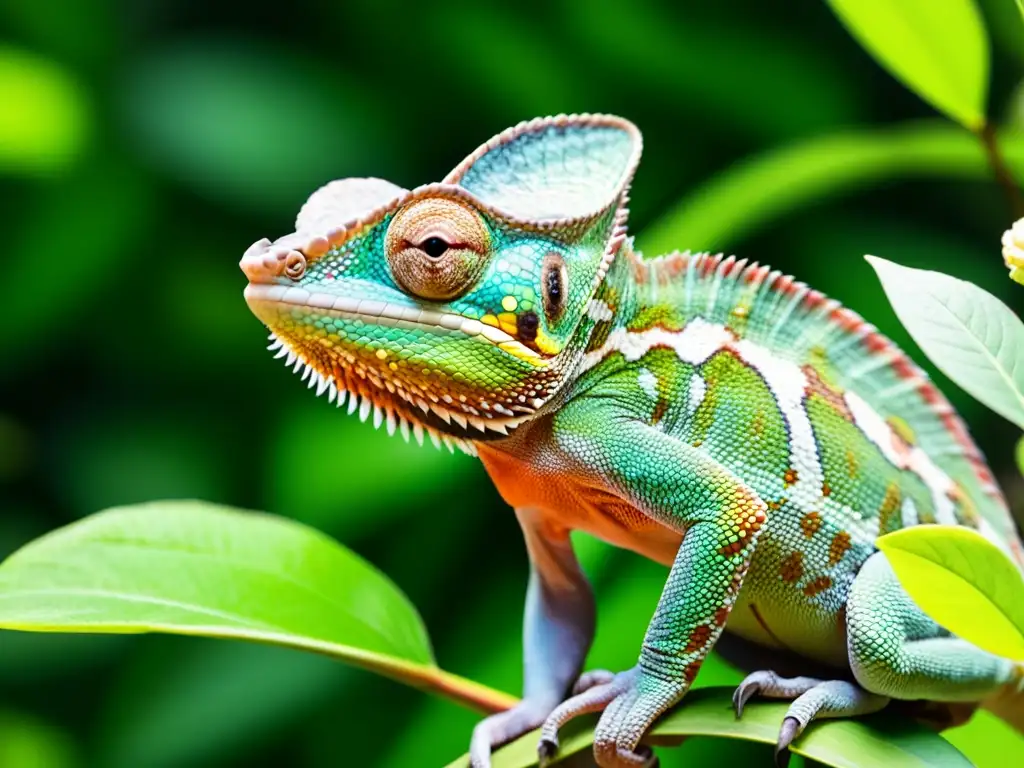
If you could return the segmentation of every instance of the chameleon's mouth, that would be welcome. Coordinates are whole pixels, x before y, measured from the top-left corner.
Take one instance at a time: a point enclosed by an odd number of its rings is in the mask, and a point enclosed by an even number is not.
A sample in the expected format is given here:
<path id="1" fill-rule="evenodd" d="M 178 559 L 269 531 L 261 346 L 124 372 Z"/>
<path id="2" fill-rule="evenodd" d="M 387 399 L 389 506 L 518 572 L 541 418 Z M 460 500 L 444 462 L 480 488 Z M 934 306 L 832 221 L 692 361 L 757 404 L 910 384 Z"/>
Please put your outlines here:
<path id="1" fill-rule="evenodd" d="M 425 434 L 436 444 L 476 453 L 470 441 L 501 439 L 542 407 L 549 392 L 522 393 L 511 401 L 493 397 L 482 398 L 463 382 L 424 377 L 420 368 L 367 337 L 379 332 L 397 329 L 434 340 L 446 337 L 463 344 L 480 345 L 483 353 L 512 355 L 519 363 L 541 371 L 548 365 L 546 360 L 502 330 L 459 315 L 442 313 L 413 305 L 354 298 L 314 292 L 284 284 L 250 283 L 243 294 L 252 312 L 272 331 L 270 349 L 297 373 L 321 394 L 366 420 L 372 417 L 376 429 L 384 425 L 390 435 L 398 430 L 407 441 L 410 435 L 422 444 Z M 337 329 L 359 327 L 362 338 L 347 343 Z"/>
<path id="2" fill-rule="evenodd" d="M 359 318 L 380 325 L 395 327 L 419 326 L 434 333 L 453 332 L 491 344 L 520 359 L 535 362 L 538 367 L 544 366 L 544 360 L 538 353 L 499 328 L 460 315 L 443 313 L 414 306 L 321 293 L 312 293 L 301 288 L 278 284 L 250 283 L 245 287 L 244 296 L 255 313 L 258 303 L 288 304 L 315 309 L 320 313 L 341 317 Z"/>

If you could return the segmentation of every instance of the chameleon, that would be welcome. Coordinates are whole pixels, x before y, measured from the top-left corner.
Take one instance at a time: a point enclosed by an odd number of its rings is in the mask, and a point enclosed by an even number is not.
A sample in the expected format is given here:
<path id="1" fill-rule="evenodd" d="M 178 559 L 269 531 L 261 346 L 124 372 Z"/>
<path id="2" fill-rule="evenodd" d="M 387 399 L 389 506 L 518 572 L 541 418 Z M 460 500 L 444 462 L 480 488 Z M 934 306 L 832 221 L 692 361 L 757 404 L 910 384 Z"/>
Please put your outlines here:
<path id="1" fill-rule="evenodd" d="M 523 622 L 523 696 L 514 707 L 479 721 L 469 738 L 471 766 L 486 768 L 498 746 L 539 727 L 541 760 L 557 755 L 559 728 L 581 713 L 600 712 L 592 750 L 601 768 L 650 765 L 657 759 L 643 740 L 654 721 L 682 700 L 723 632 L 770 653 L 790 653 L 825 673 L 787 677 L 772 668 L 753 669 L 734 692 L 736 714 L 755 696 L 791 701 L 779 731 L 776 760 L 784 765 L 791 744 L 815 718 L 856 717 L 904 700 L 978 704 L 1021 685 L 1021 667 L 950 634 L 924 614 L 905 592 L 876 542 L 878 536 L 910 525 L 966 525 L 992 540 L 1020 568 L 1024 549 L 1000 489 L 963 421 L 921 368 L 861 316 L 794 278 L 756 262 L 722 254 L 675 252 L 648 259 L 627 233 L 628 195 L 643 147 L 638 126 L 612 114 L 563 114 L 521 122 L 487 140 L 440 181 L 408 190 L 376 177 L 328 181 L 305 200 L 289 235 L 256 241 L 241 257 L 247 307 L 270 332 L 270 348 L 328 400 L 387 432 L 476 455 L 519 523 L 530 562 Z M 595 634 L 595 598 L 569 538 L 576 529 L 665 565 L 669 573 L 632 669 L 582 671 Z"/>

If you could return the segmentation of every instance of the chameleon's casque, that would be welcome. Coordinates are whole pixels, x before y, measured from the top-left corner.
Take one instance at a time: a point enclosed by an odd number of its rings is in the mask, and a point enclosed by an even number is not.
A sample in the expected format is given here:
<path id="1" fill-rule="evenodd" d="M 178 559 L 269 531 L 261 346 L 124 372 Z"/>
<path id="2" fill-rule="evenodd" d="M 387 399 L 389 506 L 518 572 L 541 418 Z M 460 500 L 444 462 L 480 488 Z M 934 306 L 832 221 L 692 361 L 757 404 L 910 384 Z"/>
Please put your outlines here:
<path id="1" fill-rule="evenodd" d="M 474 767 L 489 765 L 491 748 L 543 724 L 542 754 L 557 749 L 558 726 L 582 712 L 602 710 L 594 754 L 601 767 L 643 765 L 650 755 L 640 741 L 653 720 L 683 697 L 723 630 L 749 644 L 802 658 L 828 674 L 785 678 L 769 670 L 753 670 L 736 692 L 737 712 L 754 694 L 794 700 L 779 736 L 780 756 L 812 719 L 876 712 L 894 699 L 990 706 L 1009 720 L 1024 721 L 1015 692 L 1023 677 L 1018 667 L 956 638 L 929 620 L 903 591 L 874 539 L 900 527 L 935 523 L 968 526 L 988 537 L 1020 566 L 1024 551 L 1004 499 L 963 423 L 920 368 L 858 315 L 792 278 L 745 260 L 684 252 L 644 260 L 625 235 L 627 193 L 640 157 L 641 135 L 628 120 L 586 114 L 534 120 L 503 132 L 476 150 L 440 182 L 407 191 L 375 178 L 333 181 L 308 198 L 290 235 L 253 244 L 242 257 L 249 307 L 272 332 L 272 348 L 330 399 L 389 429 L 477 453 L 522 526 L 532 568 L 526 608 L 524 697 L 518 707 L 480 722 L 470 744 Z M 581 529 L 670 566 L 668 580 L 634 668 L 621 674 L 589 672 L 575 684 L 594 634 L 594 600 L 569 543 L 572 529 Z"/>

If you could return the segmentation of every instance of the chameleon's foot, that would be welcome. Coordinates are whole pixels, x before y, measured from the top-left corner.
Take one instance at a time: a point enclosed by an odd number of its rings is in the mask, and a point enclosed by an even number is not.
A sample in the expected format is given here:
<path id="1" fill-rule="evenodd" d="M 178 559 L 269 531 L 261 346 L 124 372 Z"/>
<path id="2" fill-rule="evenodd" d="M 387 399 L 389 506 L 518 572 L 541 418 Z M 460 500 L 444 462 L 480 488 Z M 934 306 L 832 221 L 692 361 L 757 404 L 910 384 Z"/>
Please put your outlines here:
<path id="1" fill-rule="evenodd" d="M 742 717 L 743 708 L 750 699 L 755 695 L 771 698 L 794 699 L 822 682 L 818 679 L 809 677 L 781 678 L 772 671 L 764 670 L 751 673 L 742 681 L 733 694 L 733 705 L 738 718 Z"/>
<path id="2" fill-rule="evenodd" d="M 574 688 L 575 694 L 560 705 L 545 720 L 538 749 L 542 765 L 556 753 L 558 748 L 557 732 L 561 726 L 581 714 L 604 710 L 595 734 L 594 747 L 595 761 L 600 768 L 655 768 L 658 759 L 649 748 L 638 743 L 654 720 L 675 703 L 685 691 L 685 684 L 668 682 L 659 678 L 643 676 L 638 667 L 628 671 L 615 675 L 605 672 L 584 673 Z"/>
<path id="3" fill-rule="evenodd" d="M 785 768 L 790 758 L 789 746 L 815 718 L 846 717 L 867 714 L 880 710 L 889 703 L 890 698 L 867 692 L 852 682 L 840 681 L 823 681 L 808 677 L 782 678 L 770 671 L 758 671 L 747 676 L 734 693 L 733 702 L 737 717 L 741 717 L 744 706 L 754 695 L 793 700 L 782 723 L 775 752 L 775 763 L 780 768 Z"/>
<path id="4" fill-rule="evenodd" d="M 473 732 L 470 747 L 470 768 L 490 768 L 492 749 L 515 739 L 541 725 L 553 706 L 541 702 L 524 700 L 511 709 L 488 717 L 477 724 Z"/>

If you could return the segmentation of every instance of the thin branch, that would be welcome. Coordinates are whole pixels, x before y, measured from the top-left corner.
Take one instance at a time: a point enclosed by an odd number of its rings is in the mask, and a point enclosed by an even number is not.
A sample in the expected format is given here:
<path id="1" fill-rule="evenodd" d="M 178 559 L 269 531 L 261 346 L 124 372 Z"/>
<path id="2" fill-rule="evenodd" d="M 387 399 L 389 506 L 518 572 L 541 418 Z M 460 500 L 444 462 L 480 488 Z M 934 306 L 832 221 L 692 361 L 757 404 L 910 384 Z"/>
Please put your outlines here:
<path id="1" fill-rule="evenodd" d="M 1024 217 L 1024 199 L 1011 171 L 1004 158 L 998 143 L 995 127 L 990 123 L 986 123 L 977 134 L 982 144 L 996 180 L 1003 189 L 1015 220 Z"/>

